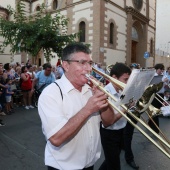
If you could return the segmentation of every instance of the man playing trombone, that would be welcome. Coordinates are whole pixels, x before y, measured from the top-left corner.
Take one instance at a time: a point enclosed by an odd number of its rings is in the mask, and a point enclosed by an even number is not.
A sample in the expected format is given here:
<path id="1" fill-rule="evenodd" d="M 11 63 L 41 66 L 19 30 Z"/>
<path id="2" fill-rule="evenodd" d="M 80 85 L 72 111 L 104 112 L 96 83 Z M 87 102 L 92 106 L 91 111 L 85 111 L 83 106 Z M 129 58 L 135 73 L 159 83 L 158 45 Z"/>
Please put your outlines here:
<path id="1" fill-rule="evenodd" d="M 93 92 L 88 84 L 87 86 L 88 80 L 85 74 L 89 74 L 92 70 L 92 63 L 91 52 L 87 46 L 79 43 L 75 44 L 71 44 L 65 47 L 63 51 L 62 62 L 62 66 L 64 70 L 64 73 L 62 77 L 44 89 L 39 99 L 38 108 L 39 114 L 42 122 L 42 126 L 43 132 L 47 141 L 45 151 L 45 165 L 48 166 L 48 170 L 54 170 L 58 169 L 63 170 L 92 170 L 95 163 L 100 157 L 101 152 L 100 133 L 99 133 L 101 117 L 98 111 L 108 107 L 107 96 L 102 91 L 97 88 L 93 88 Z"/>

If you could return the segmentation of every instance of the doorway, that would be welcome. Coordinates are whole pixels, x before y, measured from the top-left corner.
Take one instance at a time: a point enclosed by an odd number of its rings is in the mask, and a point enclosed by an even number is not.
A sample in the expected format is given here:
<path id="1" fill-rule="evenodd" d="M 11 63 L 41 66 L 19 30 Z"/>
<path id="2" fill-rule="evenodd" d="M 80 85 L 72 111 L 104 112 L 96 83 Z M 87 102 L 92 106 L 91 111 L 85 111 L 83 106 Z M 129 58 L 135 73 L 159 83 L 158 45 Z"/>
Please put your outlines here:
<path id="1" fill-rule="evenodd" d="M 39 58 L 38 61 L 38 65 L 41 66 L 41 58 Z"/>
<path id="2" fill-rule="evenodd" d="M 137 43 L 139 42 L 132 40 L 131 53 L 131 63 L 136 63 L 137 61 L 136 50 L 137 52 Z"/>

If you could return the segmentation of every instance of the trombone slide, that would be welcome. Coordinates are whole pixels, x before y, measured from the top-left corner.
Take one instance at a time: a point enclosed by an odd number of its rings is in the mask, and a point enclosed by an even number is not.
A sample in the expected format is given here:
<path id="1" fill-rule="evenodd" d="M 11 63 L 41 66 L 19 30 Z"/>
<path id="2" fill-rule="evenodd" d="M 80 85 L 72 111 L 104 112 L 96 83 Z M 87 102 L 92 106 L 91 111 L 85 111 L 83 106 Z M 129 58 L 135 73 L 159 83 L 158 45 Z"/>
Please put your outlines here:
<path id="1" fill-rule="evenodd" d="M 162 148 L 147 134 L 146 133 L 146 132 L 137 125 L 135 124 L 134 123 L 130 118 L 114 105 L 108 100 L 108 103 L 124 117 L 126 118 L 129 123 L 130 123 L 136 128 L 149 140 L 169 158 L 170 158 L 169 152 L 168 154 L 163 148 Z M 132 113 L 133 112 L 127 111 L 131 116 L 139 122 L 147 129 L 153 134 L 169 148 L 170 148 L 170 145 L 164 140 L 145 123 Z M 106 94 L 112 99 L 115 101 L 117 100 L 116 98 L 109 93 L 101 86 L 100 87 L 100 83 L 97 82 L 93 79 L 89 77 L 91 76 L 87 74 L 86 76 L 88 80 L 89 80 L 102 91 Z M 121 107 L 125 109 L 126 111 L 127 109 L 127 107 L 125 105 L 121 105 Z"/>

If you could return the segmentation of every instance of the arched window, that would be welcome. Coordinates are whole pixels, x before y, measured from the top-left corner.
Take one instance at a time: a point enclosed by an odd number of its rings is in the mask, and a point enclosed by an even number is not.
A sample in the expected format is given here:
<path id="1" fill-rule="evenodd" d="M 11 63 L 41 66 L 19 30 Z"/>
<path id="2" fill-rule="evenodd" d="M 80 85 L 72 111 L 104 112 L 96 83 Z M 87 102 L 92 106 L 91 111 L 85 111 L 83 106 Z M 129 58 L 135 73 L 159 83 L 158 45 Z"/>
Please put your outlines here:
<path id="1" fill-rule="evenodd" d="M 53 0 L 53 10 L 56 10 L 58 6 L 58 0 Z"/>
<path id="2" fill-rule="evenodd" d="M 86 26 L 84 21 L 82 21 L 81 23 L 80 21 L 79 27 L 80 35 L 79 42 L 85 42 L 85 38 Z"/>
<path id="3" fill-rule="evenodd" d="M 113 44 L 114 40 L 114 24 L 112 23 L 110 23 L 110 42 L 109 40 L 110 44 Z"/>
<path id="4" fill-rule="evenodd" d="M 36 11 L 40 11 L 40 6 L 37 6 L 36 9 Z"/>
<path id="5" fill-rule="evenodd" d="M 138 40 L 138 33 L 135 27 L 132 27 L 132 35 L 131 35 L 133 40 Z"/>

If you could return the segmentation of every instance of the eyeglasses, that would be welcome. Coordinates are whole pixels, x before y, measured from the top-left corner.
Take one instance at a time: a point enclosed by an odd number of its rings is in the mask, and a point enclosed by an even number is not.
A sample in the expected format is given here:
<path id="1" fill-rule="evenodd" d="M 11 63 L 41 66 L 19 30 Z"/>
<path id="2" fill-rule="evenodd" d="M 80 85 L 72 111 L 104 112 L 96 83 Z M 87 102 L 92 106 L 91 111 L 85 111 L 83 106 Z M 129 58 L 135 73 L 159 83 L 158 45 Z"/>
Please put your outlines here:
<path id="1" fill-rule="evenodd" d="M 72 62 L 76 62 L 83 66 L 87 66 L 88 63 L 91 67 L 94 63 L 93 61 L 81 60 L 65 60 L 63 61 Z"/>

